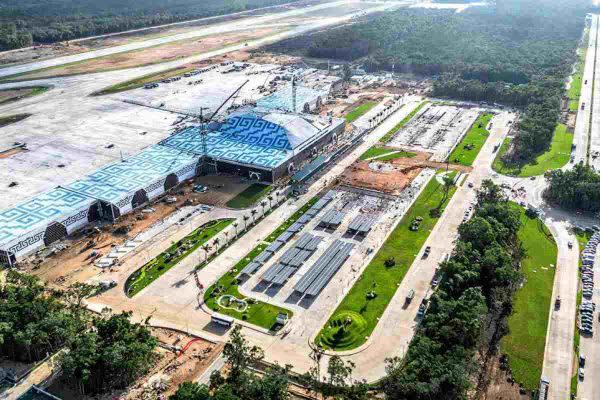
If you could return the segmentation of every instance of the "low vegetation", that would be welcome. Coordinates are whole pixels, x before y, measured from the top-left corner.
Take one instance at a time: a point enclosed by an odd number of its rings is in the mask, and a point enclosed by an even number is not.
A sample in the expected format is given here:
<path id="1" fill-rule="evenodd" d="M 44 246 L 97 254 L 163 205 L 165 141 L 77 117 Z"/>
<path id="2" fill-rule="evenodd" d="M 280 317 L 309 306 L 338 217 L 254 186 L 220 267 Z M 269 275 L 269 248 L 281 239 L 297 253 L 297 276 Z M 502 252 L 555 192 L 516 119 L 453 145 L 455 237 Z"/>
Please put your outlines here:
<path id="1" fill-rule="evenodd" d="M 388 143 L 400 129 L 404 127 L 429 101 L 423 101 L 414 109 L 401 121 L 397 124 L 379 140 L 382 143 Z"/>
<path id="2" fill-rule="evenodd" d="M 472 374 L 486 369 L 476 364 L 476 350 L 480 349 L 480 359 L 486 359 L 486 349 L 491 349 L 501 336 L 505 318 L 510 313 L 513 294 L 521 280 L 519 264 L 524 255 L 518 235 L 521 224 L 521 214 L 506 198 L 499 187 L 488 181 L 484 181 L 478 194 L 475 214 L 470 220 L 461 224 L 455 249 L 448 261 L 440 265 L 442 278 L 436 290 L 431 296 L 426 314 L 421 322 L 404 358 L 395 358 L 388 361 L 387 375 L 381 383 L 388 399 L 466 399 L 468 391 L 477 380 Z"/>
<path id="3" fill-rule="evenodd" d="M 128 278 L 126 284 L 126 293 L 131 298 L 157 279 L 182 260 L 208 242 L 215 236 L 231 224 L 235 219 L 222 219 L 210 222 L 196 229 L 184 238 L 177 242 L 172 244 L 169 248 L 147 263 Z"/>
<path id="4" fill-rule="evenodd" d="M 465 136 L 448 157 L 449 162 L 467 166 L 471 166 L 485 143 L 489 134 L 487 127 L 493 115 L 488 113 L 486 113 L 479 116 Z"/>
<path id="5" fill-rule="evenodd" d="M 351 289 L 334 312 L 316 339 L 316 343 L 324 348 L 341 351 L 356 348 L 365 342 L 374 329 L 414 260 L 436 223 L 444 208 L 456 189 L 451 183 L 451 178 L 444 185 L 434 178 L 427 185 L 395 228 Z M 420 220 L 418 230 L 410 230 L 415 220 Z"/>
<path id="6" fill-rule="evenodd" d="M 513 301 L 513 311 L 508 320 L 508 334 L 501 339 L 500 351 L 508 356 L 508 362 L 514 379 L 527 389 L 533 390 L 538 387 L 541 376 L 546 341 L 546 337 L 557 256 L 557 247 L 548 229 L 539 218 L 531 218 L 526 215 L 525 209 L 514 204 L 515 208 L 519 210 L 521 223 L 517 236 L 522 245 L 526 255 L 523 259 L 521 265 L 521 272 L 523 276 L 523 285 L 516 291 Z"/>
<path id="7" fill-rule="evenodd" d="M 505 139 L 495 159 L 492 167 L 495 171 L 506 175 L 522 177 L 529 177 L 542 175 L 548 171 L 555 170 L 563 167 L 569 162 L 571 155 L 571 149 L 573 141 L 573 135 L 564 124 L 558 124 L 555 129 L 551 144 L 549 150 L 538 155 L 529 161 L 520 163 L 506 157 L 506 155 L 510 147 L 510 139 Z"/>
<path id="8" fill-rule="evenodd" d="M 197 67 L 187 66 L 182 66 L 155 73 L 144 75 L 134 79 L 119 83 L 96 92 L 92 93 L 92 95 L 97 96 L 112 94 L 134 89 L 139 88 L 147 84 L 158 82 L 164 79 L 182 75 L 187 72 L 194 70 Z"/>
<path id="9" fill-rule="evenodd" d="M 600 174 L 590 167 L 582 164 L 578 164 L 572 169 L 563 171 L 559 170 L 553 171 L 548 174 L 549 185 L 544 193 L 544 198 L 548 201 L 568 210 L 576 210 L 588 212 L 596 212 L 600 211 Z"/>
<path id="10" fill-rule="evenodd" d="M 345 116 L 346 122 L 350 123 L 356 120 L 360 117 L 365 114 L 377 104 L 377 102 L 373 101 L 366 101 L 366 102 L 356 107 Z"/>
<path id="11" fill-rule="evenodd" d="M 259 200 L 268 194 L 272 187 L 269 185 L 258 183 L 253 183 L 247 188 L 226 203 L 227 207 L 235 209 L 242 209 L 251 207 L 256 204 Z"/>
<path id="12" fill-rule="evenodd" d="M 22 99 L 35 96 L 44 93 L 51 88 L 44 86 L 31 86 L 29 87 L 23 87 L 12 89 L 6 89 L 0 90 L 0 104 L 4 104 L 13 102 L 18 101 Z"/>
<path id="13" fill-rule="evenodd" d="M 415 153 L 399 150 L 395 148 L 390 147 L 386 147 L 374 146 L 367 150 L 360 156 L 360 160 L 366 160 L 373 159 L 379 161 L 387 161 L 398 158 L 411 158 L 417 155 Z"/>
<path id="14" fill-rule="evenodd" d="M 26 113 L 22 113 L 24 114 L 18 114 L 0 117 L 0 128 L 18 122 L 27 118 L 31 116 L 33 114 Z"/>

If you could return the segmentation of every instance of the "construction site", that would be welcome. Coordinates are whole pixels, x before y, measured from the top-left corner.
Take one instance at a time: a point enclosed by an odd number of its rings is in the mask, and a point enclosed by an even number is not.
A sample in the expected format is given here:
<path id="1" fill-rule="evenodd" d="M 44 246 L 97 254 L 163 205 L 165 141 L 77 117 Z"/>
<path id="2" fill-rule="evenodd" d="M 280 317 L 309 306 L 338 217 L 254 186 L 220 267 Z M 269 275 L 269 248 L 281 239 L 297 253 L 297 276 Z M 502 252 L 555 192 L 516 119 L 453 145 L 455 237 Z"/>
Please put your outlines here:
<path id="1" fill-rule="evenodd" d="M 450 105 L 426 104 L 407 125 L 393 136 L 388 145 L 406 149 L 431 153 L 431 161 L 444 162 L 454 148 L 468 131 L 479 115 L 479 110 Z"/>
<path id="2" fill-rule="evenodd" d="M 345 73 L 339 65 L 312 67 L 300 58 L 249 50 L 241 43 L 236 51 L 205 47 L 209 58 L 189 60 L 170 69 L 152 65 L 87 74 L 88 61 L 55 71 L 42 69 L 35 76 L 45 91 L 34 100 L 18 100 L 31 116 L 4 128 L 0 141 L 0 177 L 8 184 L 0 187 L 0 263 L 41 278 L 48 288 L 64 289 L 76 283 L 88 283 L 100 289 L 84 303 L 93 314 L 130 312 L 133 320 L 146 323 L 159 342 L 158 361 L 150 371 L 125 390 L 102 397 L 132 399 L 170 396 L 185 380 L 207 383 L 211 372 L 223 370 L 223 349 L 232 325 L 240 325 L 249 341 L 267 350 L 263 366 L 294 364 L 294 372 L 303 373 L 312 367 L 310 351 L 348 350 L 353 357 L 366 357 L 365 348 L 382 340 L 393 325 L 401 326 L 402 340 L 411 336 L 419 302 L 406 306 L 402 301 L 414 288 L 421 294 L 426 285 L 401 282 L 413 261 L 430 257 L 424 243 L 439 217 L 428 215 L 435 207 L 439 213 L 451 196 L 445 177 L 458 187 L 473 168 L 445 163 L 481 111 L 461 106 L 429 103 L 420 95 L 428 88 L 422 81 L 398 79 L 390 74 Z M 402 355 L 404 350 L 396 348 L 361 364 L 361 376 L 375 377 L 383 374 L 383 357 Z M 62 399 L 82 398 L 57 375 L 39 387 Z M 249 41 L 262 35 L 283 32 L 278 26 L 236 35 L 236 40 Z M 409 243 L 405 255 L 393 262 L 381 256 L 398 243 Z M 351 334 L 327 336 L 341 319 L 354 321 Z M 312 398 L 305 387 L 290 385 L 290 393 L 299 398 Z M 232 41 L 228 35 L 202 41 L 219 44 Z M 385 277 L 372 272 L 385 264 Z M 182 56 L 188 57 L 194 46 L 188 45 Z M 352 306 L 367 301 L 361 310 Z M 127 68 L 130 56 L 122 56 Z M 353 10 L 366 8 L 361 2 Z"/>

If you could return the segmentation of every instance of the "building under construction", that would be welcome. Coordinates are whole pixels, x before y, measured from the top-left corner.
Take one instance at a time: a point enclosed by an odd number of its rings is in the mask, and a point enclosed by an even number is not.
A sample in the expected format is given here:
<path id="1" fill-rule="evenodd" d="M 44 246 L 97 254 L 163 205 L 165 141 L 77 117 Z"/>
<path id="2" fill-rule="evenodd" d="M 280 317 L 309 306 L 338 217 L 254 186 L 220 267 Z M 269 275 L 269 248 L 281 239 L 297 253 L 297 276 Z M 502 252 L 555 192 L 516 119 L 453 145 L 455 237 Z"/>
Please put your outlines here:
<path id="1" fill-rule="evenodd" d="M 82 178 L 39 195 L 25 202 L 0 212 L 0 263 L 14 265 L 18 258 L 44 247 L 99 219 L 111 221 L 144 205 L 162 195 L 185 180 L 203 173 L 226 173 L 237 174 L 257 181 L 274 182 L 292 174 L 296 168 L 324 146 L 335 141 L 344 128 L 343 119 L 316 117 L 298 114 L 274 112 L 260 112 L 254 109 L 229 116 L 224 123 L 210 124 L 205 128 L 198 126 L 189 127 L 146 149 L 134 156 L 105 166 Z"/>

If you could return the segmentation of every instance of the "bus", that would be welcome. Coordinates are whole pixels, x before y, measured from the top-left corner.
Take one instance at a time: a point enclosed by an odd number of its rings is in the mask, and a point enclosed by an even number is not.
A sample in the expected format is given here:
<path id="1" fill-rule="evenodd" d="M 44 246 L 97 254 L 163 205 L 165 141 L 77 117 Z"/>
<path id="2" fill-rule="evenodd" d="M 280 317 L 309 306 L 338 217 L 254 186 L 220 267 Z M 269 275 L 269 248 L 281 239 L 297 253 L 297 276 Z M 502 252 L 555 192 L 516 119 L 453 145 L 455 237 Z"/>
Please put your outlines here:
<path id="1" fill-rule="evenodd" d="M 229 328 L 233 325 L 234 321 L 235 320 L 231 317 L 217 313 L 213 313 L 211 317 L 211 322 Z"/>

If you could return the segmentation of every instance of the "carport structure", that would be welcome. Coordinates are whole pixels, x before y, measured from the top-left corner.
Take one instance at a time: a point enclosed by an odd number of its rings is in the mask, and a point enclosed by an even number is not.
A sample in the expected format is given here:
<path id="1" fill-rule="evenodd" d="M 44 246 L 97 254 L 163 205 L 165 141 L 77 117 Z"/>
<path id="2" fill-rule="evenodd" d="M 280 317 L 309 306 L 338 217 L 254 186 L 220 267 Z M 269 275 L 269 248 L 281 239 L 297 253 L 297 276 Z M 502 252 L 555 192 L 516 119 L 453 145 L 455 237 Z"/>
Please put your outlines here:
<path id="1" fill-rule="evenodd" d="M 0 211 L 0 263 L 10 266 L 15 264 L 18 257 L 37 250 L 65 237 L 69 234 L 95 220 L 99 217 L 96 199 L 73 191 L 66 188 L 59 187 L 41 194 L 12 208 Z"/>
<path id="2" fill-rule="evenodd" d="M 73 191 L 97 199 L 100 205 L 100 213 L 103 218 L 113 221 L 119 217 L 147 203 L 187 179 L 195 177 L 199 162 L 199 157 L 191 153 L 159 145 L 153 145 L 133 157 L 103 167 L 84 178 L 74 182 L 67 188 Z"/>

